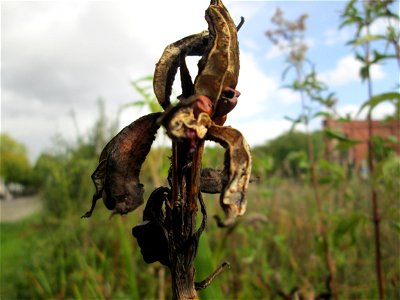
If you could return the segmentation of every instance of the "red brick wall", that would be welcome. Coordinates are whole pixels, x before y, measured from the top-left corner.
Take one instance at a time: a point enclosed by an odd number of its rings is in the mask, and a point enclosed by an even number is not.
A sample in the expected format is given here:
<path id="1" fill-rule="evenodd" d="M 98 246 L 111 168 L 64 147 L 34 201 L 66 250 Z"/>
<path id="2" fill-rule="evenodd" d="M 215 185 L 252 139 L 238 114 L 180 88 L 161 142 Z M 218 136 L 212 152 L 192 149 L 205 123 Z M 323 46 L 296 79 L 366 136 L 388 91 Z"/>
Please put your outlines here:
<path id="1" fill-rule="evenodd" d="M 361 142 L 350 149 L 346 157 L 341 157 L 334 149 L 335 143 L 331 140 L 326 140 L 327 153 L 330 153 L 331 159 L 338 160 L 346 160 L 347 163 L 354 164 L 356 168 L 359 168 L 362 161 L 367 160 L 368 146 L 368 121 L 358 120 L 344 122 L 340 122 L 332 119 L 328 119 L 324 121 L 324 127 L 330 129 L 339 131 L 351 140 L 355 140 Z M 372 121 L 372 135 L 377 136 L 386 137 L 393 136 L 397 137 L 397 144 L 394 146 L 397 153 L 400 155 L 400 121 L 396 120 L 390 121 Z"/>

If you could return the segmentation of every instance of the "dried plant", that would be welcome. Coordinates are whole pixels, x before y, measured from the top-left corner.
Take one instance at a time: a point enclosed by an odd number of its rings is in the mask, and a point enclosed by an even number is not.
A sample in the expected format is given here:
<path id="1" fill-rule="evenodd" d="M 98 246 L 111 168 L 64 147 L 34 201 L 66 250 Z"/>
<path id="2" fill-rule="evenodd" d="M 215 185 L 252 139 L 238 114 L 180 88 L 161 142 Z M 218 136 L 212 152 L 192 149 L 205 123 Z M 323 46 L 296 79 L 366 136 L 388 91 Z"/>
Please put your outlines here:
<path id="1" fill-rule="evenodd" d="M 251 169 L 251 158 L 249 146 L 240 132 L 232 127 L 224 126 L 228 113 L 234 108 L 240 95 L 235 89 L 237 84 L 239 71 L 239 53 L 237 32 L 244 20 L 236 27 L 226 8 L 220 0 L 212 0 L 206 12 L 208 30 L 184 38 L 166 47 L 155 69 L 153 86 L 156 97 L 165 112 L 148 114 L 126 127 L 109 142 L 101 153 L 98 166 L 92 176 L 96 189 L 92 202 L 92 207 L 83 217 L 90 217 L 98 199 L 102 198 L 107 208 L 115 214 L 127 214 L 143 203 L 143 187 L 139 179 L 141 167 L 150 150 L 156 133 L 160 126 L 164 127 L 172 142 L 172 151 L 171 164 L 168 180 L 170 187 L 158 187 L 151 193 L 143 213 L 143 222 L 133 228 L 132 233 L 139 243 L 144 260 L 148 263 L 158 261 L 171 270 L 174 299 L 192 299 L 197 297 L 196 289 L 206 288 L 227 263 L 225 263 L 206 279 L 198 284 L 194 283 L 194 263 L 200 236 L 206 226 L 207 218 L 205 205 L 202 199 L 202 192 L 220 193 L 220 203 L 225 213 L 225 219 L 218 218 L 218 225 L 224 227 L 233 226 L 237 217 L 245 213 L 246 207 L 245 193 L 249 182 Z M 226 150 L 223 170 L 203 169 L 201 163 L 205 140 L 215 141 L 223 146 Z M 170 101 L 172 85 L 179 67 L 182 91 L 177 105 L 172 105 Z M 194 55 L 201 56 L 198 66 L 199 70 L 193 84 L 184 58 Z M 196 229 L 196 221 L 199 202 L 202 218 L 201 227 Z"/>

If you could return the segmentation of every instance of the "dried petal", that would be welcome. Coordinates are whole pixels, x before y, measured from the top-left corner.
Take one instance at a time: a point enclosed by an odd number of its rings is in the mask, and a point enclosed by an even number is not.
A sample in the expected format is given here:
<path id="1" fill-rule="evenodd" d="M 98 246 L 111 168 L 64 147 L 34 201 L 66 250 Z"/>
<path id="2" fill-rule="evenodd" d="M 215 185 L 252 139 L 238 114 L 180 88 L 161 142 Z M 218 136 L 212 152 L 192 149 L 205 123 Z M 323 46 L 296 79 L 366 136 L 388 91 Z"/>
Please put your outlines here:
<path id="1" fill-rule="evenodd" d="M 189 132 L 195 132 L 196 136 L 202 139 L 206 135 L 207 129 L 211 124 L 211 119 L 207 113 L 201 112 L 196 119 L 194 115 L 193 108 L 189 107 L 183 107 L 176 112 L 175 112 L 170 120 L 167 125 L 167 129 L 168 133 L 171 138 L 189 138 L 191 137 Z"/>

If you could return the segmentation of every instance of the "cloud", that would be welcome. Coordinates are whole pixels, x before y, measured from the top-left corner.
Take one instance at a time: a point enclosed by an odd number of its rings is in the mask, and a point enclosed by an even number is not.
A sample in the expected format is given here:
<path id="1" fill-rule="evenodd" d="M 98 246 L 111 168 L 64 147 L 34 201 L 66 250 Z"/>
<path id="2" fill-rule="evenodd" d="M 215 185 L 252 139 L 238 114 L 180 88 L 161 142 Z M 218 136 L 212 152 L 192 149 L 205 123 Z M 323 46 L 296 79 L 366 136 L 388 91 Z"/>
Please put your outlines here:
<path id="1" fill-rule="evenodd" d="M 256 3 L 256 1 L 251 1 L 251 5 L 249 5 L 248 1 L 245 1 L 241 0 L 239 1 L 224 1 L 225 5 L 228 7 L 233 20 L 240 20 L 241 15 L 242 16 L 244 17 L 246 22 L 248 22 L 258 14 L 265 5 L 265 1 L 264 3 L 262 2 Z"/>
<path id="2" fill-rule="evenodd" d="M 370 25 L 369 32 L 369 33 L 373 35 L 386 34 L 389 26 L 393 26 L 395 28 L 399 28 L 400 24 L 399 20 L 395 20 L 393 17 L 390 21 L 390 22 L 385 18 L 380 18 L 378 19 Z M 362 35 L 366 35 L 366 30 L 362 30 Z"/>
<path id="3" fill-rule="evenodd" d="M 254 121 L 243 124 L 240 126 L 240 130 L 245 137 L 248 143 L 252 146 L 259 145 L 264 143 L 268 140 L 272 139 L 278 136 L 284 132 L 289 130 L 292 126 L 291 122 L 283 119 L 272 120 L 266 119 L 259 119 Z"/>
<path id="4" fill-rule="evenodd" d="M 241 64 L 239 80 L 237 88 L 241 93 L 237 108 L 231 112 L 230 117 L 233 121 L 242 122 L 262 116 L 266 116 L 272 113 L 279 114 L 279 109 L 284 109 L 298 102 L 298 98 L 294 93 L 287 89 L 280 88 L 280 83 L 276 78 L 268 76 L 264 73 L 260 65 L 257 61 L 255 56 L 249 52 L 242 51 L 240 56 L 241 60 Z"/>
<path id="5" fill-rule="evenodd" d="M 324 39 L 324 44 L 328 46 L 335 46 L 339 44 L 344 44 L 351 39 L 352 35 L 349 29 L 345 28 L 341 29 L 330 29 L 324 32 L 324 36 L 325 40 Z"/>
<path id="6" fill-rule="evenodd" d="M 98 114 L 97 100 L 101 97 L 105 101 L 107 117 L 114 119 L 120 106 L 140 98 L 130 86 L 129 81 L 152 73 L 157 62 L 165 46 L 187 35 L 199 32 L 207 28 L 207 24 L 204 18 L 205 3 L 176 0 L 165 2 L 157 2 L 157 10 L 154 1 L 132 2 L 2 2 L 2 26 L 1 31 L 2 53 L 2 131 L 7 132 L 27 145 L 32 161 L 45 149 L 51 147 L 53 136 L 60 135 L 73 142 L 78 130 L 82 135 L 94 123 Z M 285 92 L 279 92 L 278 82 L 262 73 L 254 57 L 244 51 L 241 55 L 242 62 L 240 83 L 238 88 L 242 93 L 238 106 L 230 118 L 232 122 L 244 124 L 244 119 L 256 120 L 256 115 L 267 111 L 276 99 L 288 100 L 291 96 Z M 244 10 L 243 6 L 232 2 L 232 15 L 235 20 L 244 15 L 248 21 L 256 14 L 258 5 Z M 122 127 L 147 112 L 130 109 L 123 112 L 120 118 Z M 73 110 L 79 129 L 75 127 L 71 114 Z M 197 59 L 192 60 L 193 69 L 197 73 Z M 257 128 L 248 122 L 246 128 Z M 259 135 L 263 141 L 267 136 Z M 180 89 L 177 81 L 176 90 Z"/>
<path id="7" fill-rule="evenodd" d="M 280 42 L 277 46 L 277 44 L 273 44 L 269 49 L 265 55 L 266 59 L 274 59 L 281 56 L 288 55 L 289 49 L 287 48 L 289 44 L 286 40 Z M 315 39 L 311 38 L 307 38 L 303 41 L 307 47 L 307 51 L 308 50 L 312 49 L 315 45 Z"/>
<path id="8" fill-rule="evenodd" d="M 352 104 L 346 104 L 348 105 L 343 105 L 338 107 L 338 111 L 339 115 L 344 116 L 348 115 L 352 118 L 362 119 L 366 119 L 368 111 L 369 110 L 365 109 L 358 115 L 357 115 L 359 111 L 361 105 L 359 106 Z M 389 115 L 393 115 L 395 111 L 395 107 L 393 104 L 389 103 L 381 103 L 380 105 L 376 106 L 372 113 L 372 118 L 378 120 L 383 119 Z"/>
<path id="9" fill-rule="evenodd" d="M 359 71 L 360 73 L 361 64 L 353 55 L 348 55 L 339 59 L 334 69 L 322 72 L 319 75 L 319 79 L 331 86 L 341 86 L 355 82 L 360 80 Z M 371 68 L 371 76 L 373 80 L 378 80 L 386 77 L 380 65 L 373 65 Z"/>
<path id="10" fill-rule="evenodd" d="M 2 107 L 1 130 L 10 134 L 28 145 L 31 159 L 35 159 L 40 152 L 51 144 L 51 137 L 57 134 L 72 138 L 76 133 L 70 114 L 72 110 L 76 113 L 78 124 L 82 132 L 95 121 L 97 114 L 97 102 L 99 97 L 105 99 L 108 117 L 114 118 L 120 105 L 128 103 L 139 97 L 130 86 L 129 81 L 152 73 L 155 65 L 166 45 L 187 35 L 199 32 L 207 28 L 204 13 L 206 7 L 205 3 L 173 0 L 166 2 L 157 2 L 157 10 L 154 1 L 134 2 L 99 2 L 79 1 L 67 2 L 63 1 L 45 2 L 5 2 L 1 4 L 1 12 L 2 74 L 1 78 L 2 94 Z M 132 120 L 138 117 L 137 113 L 129 115 Z"/>

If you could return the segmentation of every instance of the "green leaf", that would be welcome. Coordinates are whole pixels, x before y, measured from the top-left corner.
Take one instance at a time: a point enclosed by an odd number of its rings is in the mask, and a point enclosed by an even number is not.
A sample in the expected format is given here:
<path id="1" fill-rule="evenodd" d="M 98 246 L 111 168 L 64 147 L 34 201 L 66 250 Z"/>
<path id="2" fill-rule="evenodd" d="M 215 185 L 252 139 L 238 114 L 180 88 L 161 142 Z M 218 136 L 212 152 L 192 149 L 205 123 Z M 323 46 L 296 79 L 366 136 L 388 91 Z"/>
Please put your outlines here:
<path id="1" fill-rule="evenodd" d="M 332 114 L 328 112 L 320 111 L 322 112 L 319 112 L 315 113 L 312 117 L 312 119 L 319 117 L 323 117 L 328 118 L 332 117 Z"/>
<path id="2" fill-rule="evenodd" d="M 400 103 L 400 93 L 398 92 L 391 92 L 387 93 L 379 94 L 370 98 L 370 99 L 363 103 L 359 110 L 357 114 L 357 117 L 361 112 L 361 111 L 368 107 L 369 107 L 369 113 L 378 105 L 382 103 L 387 101 L 392 102 L 397 105 Z"/>
<path id="3" fill-rule="evenodd" d="M 366 61 L 363 55 L 357 52 L 356 53 L 356 59 L 362 62 L 363 63 L 367 62 Z"/>
<path id="4" fill-rule="evenodd" d="M 318 179 L 319 183 L 324 184 L 329 184 L 334 187 L 338 187 L 342 184 L 346 177 L 346 172 L 344 167 L 336 163 L 330 162 L 326 160 L 323 159 L 318 161 Z"/>
<path id="5" fill-rule="evenodd" d="M 366 220 L 364 216 L 360 214 L 354 214 L 347 218 L 341 218 L 333 232 L 333 244 L 337 247 L 346 235 L 350 235 L 350 244 L 353 245 L 356 241 L 357 236 L 356 232 L 358 225 Z"/>
<path id="6" fill-rule="evenodd" d="M 398 57 L 394 54 L 384 54 L 379 52 L 375 50 L 374 51 L 374 57 L 371 63 L 378 63 L 380 61 L 388 59 L 395 59 Z"/>
<path id="7" fill-rule="evenodd" d="M 291 118 L 287 116 L 284 116 L 284 120 L 285 119 L 293 123 L 292 124 L 292 125 L 289 131 L 292 132 L 296 129 L 294 128 L 303 121 L 303 116 L 300 116 L 296 119 Z"/>
<path id="8" fill-rule="evenodd" d="M 325 135 L 329 138 L 337 140 L 341 142 L 349 143 L 351 144 L 355 144 L 360 143 L 360 141 L 354 140 L 348 138 L 340 132 L 336 130 L 328 129 L 330 128 L 325 128 L 324 131 Z"/>
<path id="9" fill-rule="evenodd" d="M 366 35 L 361 37 L 360 37 L 354 40 L 353 43 L 354 46 L 359 46 L 364 44 L 369 43 L 372 41 L 380 40 L 384 40 L 387 38 L 383 35 Z"/>
<path id="10" fill-rule="evenodd" d="M 366 65 L 362 67 L 361 66 L 360 72 L 360 76 L 363 82 L 368 78 L 370 77 L 370 72 L 369 72 L 370 70 L 369 69 L 370 65 L 368 64 Z"/>
<path id="11" fill-rule="evenodd" d="M 344 44 L 348 46 L 353 46 L 355 44 L 356 40 L 357 39 L 353 39 L 348 41 Z"/>
<path id="12" fill-rule="evenodd" d="M 134 106 L 143 107 L 146 103 L 145 101 L 141 100 L 137 100 L 126 104 L 121 105 L 121 109 L 124 109 L 128 107 Z"/>
<path id="13" fill-rule="evenodd" d="M 400 221 L 395 221 L 391 223 L 393 228 L 395 228 L 398 233 L 400 234 Z"/>

